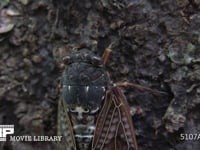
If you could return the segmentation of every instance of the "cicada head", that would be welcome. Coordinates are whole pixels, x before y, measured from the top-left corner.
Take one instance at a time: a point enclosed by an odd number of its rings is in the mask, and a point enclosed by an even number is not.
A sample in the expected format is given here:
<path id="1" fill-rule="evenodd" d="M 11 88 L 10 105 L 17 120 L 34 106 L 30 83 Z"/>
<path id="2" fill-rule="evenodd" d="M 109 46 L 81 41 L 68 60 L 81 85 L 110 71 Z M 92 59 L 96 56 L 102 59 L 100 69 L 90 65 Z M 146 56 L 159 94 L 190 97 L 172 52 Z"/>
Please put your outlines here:
<path id="1" fill-rule="evenodd" d="M 83 113 L 87 113 L 92 114 L 98 111 L 100 108 L 105 95 L 105 88 L 110 84 L 110 80 L 108 74 L 105 72 L 104 67 L 102 64 L 101 59 L 88 49 L 84 48 L 79 50 L 64 58 L 64 59 L 66 66 L 63 75 L 63 97 L 66 104 L 70 112 L 76 112 L 78 113 L 78 117 L 76 117 L 81 119 Z"/>

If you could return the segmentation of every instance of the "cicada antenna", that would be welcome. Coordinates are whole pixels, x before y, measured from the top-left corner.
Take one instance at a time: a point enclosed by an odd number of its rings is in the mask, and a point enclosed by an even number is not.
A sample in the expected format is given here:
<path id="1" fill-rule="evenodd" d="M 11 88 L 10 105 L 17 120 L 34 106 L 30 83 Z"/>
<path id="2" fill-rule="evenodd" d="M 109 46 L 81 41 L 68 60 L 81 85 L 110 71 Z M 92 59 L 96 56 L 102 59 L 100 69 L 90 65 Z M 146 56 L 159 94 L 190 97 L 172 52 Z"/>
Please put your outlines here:
<path id="1" fill-rule="evenodd" d="M 147 91 L 152 93 L 153 95 L 157 96 L 166 95 L 164 96 L 168 95 L 166 92 L 160 91 L 146 87 L 138 84 L 126 82 L 117 82 L 119 83 L 115 83 L 114 86 L 121 87 L 131 87 L 137 89 L 141 91 Z"/>
<path id="2" fill-rule="evenodd" d="M 106 48 L 101 59 L 102 60 L 102 64 L 105 65 L 108 61 L 111 51 L 112 52 L 111 48 L 113 44 L 112 42 L 108 47 L 109 48 Z"/>

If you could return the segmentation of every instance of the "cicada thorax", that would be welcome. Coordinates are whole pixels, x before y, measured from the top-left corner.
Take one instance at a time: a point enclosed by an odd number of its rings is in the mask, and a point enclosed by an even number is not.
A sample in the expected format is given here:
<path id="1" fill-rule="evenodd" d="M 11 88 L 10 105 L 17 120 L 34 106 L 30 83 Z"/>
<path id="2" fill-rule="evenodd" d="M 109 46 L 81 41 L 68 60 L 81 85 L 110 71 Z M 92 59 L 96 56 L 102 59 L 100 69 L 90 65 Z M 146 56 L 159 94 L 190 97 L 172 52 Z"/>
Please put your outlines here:
<path id="1" fill-rule="evenodd" d="M 60 103 L 60 112 L 58 118 L 59 119 L 58 124 L 59 124 L 58 133 L 64 136 L 67 144 L 69 142 L 74 143 L 72 147 L 75 149 L 87 150 L 90 149 L 92 142 L 94 133 L 96 126 L 96 121 L 100 110 L 103 104 L 106 92 L 106 88 L 110 85 L 110 80 L 108 75 L 101 64 L 101 59 L 97 57 L 90 51 L 86 49 L 82 49 L 72 54 L 66 58 L 66 67 L 63 74 L 62 87 L 62 99 Z"/>

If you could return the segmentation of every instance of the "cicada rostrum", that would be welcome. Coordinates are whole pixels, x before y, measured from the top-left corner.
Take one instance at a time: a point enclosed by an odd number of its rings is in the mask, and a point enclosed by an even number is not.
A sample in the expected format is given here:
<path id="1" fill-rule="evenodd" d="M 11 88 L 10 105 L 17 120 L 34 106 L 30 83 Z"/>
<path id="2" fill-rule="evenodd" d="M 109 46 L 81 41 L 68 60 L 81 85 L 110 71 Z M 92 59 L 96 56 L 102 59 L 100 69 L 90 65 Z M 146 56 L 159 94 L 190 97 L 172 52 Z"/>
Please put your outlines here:
<path id="1" fill-rule="evenodd" d="M 86 48 L 83 48 L 73 53 L 69 56 L 65 57 L 64 60 L 66 66 L 62 78 L 62 97 L 59 101 L 58 112 L 58 135 L 63 136 L 63 150 L 138 150 L 132 119 L 130 112 L 129 106 L 125 97 L 120 88 L 120 86 L 126 85 L 135 86 L 138 88 L 142 88 L 142 86 L 126 83 L 113 84 L 109 77 L 109 74 L 105 70 L 105 65 L 111 51 L 109 48 L 106 49 L 102 58 L 96 56 L 93 52 Z"/>

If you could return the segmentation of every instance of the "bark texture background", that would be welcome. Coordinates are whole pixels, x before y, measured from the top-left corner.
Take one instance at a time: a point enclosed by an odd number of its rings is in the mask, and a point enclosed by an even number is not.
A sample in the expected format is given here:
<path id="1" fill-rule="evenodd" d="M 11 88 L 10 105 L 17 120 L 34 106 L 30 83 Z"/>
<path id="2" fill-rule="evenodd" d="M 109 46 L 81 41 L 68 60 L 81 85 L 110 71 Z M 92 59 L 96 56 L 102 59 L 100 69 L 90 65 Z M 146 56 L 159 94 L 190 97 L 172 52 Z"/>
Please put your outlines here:
<path id="1" fill-rule="evenodd" d="M 57 102 L 60 94 L 58 86 L 61 74 L 63 69 L 62 58 L 72 52 L 74 48 L 86 46 L 97 53 L 101 56 L 105 48 L 113 42 L 112 51 L 112 55 L 106 68 L 110 72 L 111 78 L 114 82 L 123 81 L 127 81 L 136 83 L 162 91 L 168 94 L 156 97 L 147 92 L 142 92 L 132 89 L 124 89 L 125 94 L 131 107 L 138 144 L 141 150 L 158 150 L 162 149 L 187 150 L 198 150 L 200 147 L 200 141 L 180 141 L 180 133 L 200 133 L 200 83 L 200 11 L 200 0 L 101 0 L 97 1 L 91 0 L 42 0 L 38 1 L 30 0 L 0 0 L 0 7 L 0 120 L 0 124 L 15 124 L 15 135 L 56 135 L 56 122 Z M 28 150 L 51 149 L 51 143 L 5 142 L 7 143 L 1 143 L 0 149 L 5 150 Z"/>

